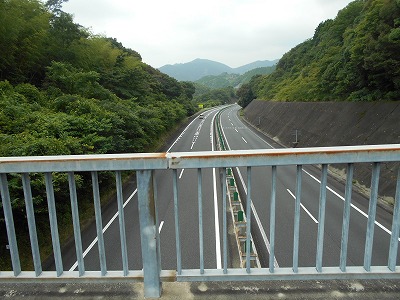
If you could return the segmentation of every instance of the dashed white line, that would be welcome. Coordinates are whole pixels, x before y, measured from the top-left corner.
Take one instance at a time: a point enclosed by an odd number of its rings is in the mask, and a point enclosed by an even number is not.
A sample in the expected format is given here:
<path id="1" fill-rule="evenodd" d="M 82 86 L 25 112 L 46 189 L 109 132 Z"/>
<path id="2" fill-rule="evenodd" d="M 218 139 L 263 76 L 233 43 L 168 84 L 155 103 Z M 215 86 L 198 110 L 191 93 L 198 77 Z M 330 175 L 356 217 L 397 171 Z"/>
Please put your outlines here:
<path id="1" fill-rule="evenodd" d="M 242 137 L 242 140 L 247 144 L 249 142 L 246 141 L 244 137 Z"/>
<path id="2" fill-rule="evenodd" d="M 235 128 L 235 131 L 238 132 L 237 128 Z"/>
<path id="3" fill-rule="evenodd" d="M 352 203 L 351 202 L 351 207 L 353 208 L 362 215 L 368 219 L 368 214 L 364 212 L 359 208 Z M 390 235 L 392 234 L 392 232 L 380 223 L 377 221 L 374 223 L 384 231 Z M 345 201 L 345 198 L 343 197 L 331 188 L 328 186 L 327 185 L 327 189 L 339 198 L 344 201 Z M 303 171 L 313 179 L 319 183 L 321 183 L 321 181 L 317 178 L 305 170 L 303 168 Z M 400 241 L 400 237 L 398 240 Z"/>
<path id="4" fill-rule="evenodd" d="M 160 233 L 164 224 L 164 221 L 161 221 L 159 227 L 159 233 Z"/>
<path id="5" fill-rule="evenodd" d="M 179 176 L 179 179 L 181 179 L 184 171 L 186 169 L 182 169 Z"/>
<path id="6" fill-rule="evenodd" d="M 301 202 L 300 205 L 303 209 L 310 217 L 314 222 L 318 224 L 319 223 L 318 221 L 308 210 Z M 296 196 L 288 189 L 287 188 L 288 193 L 295 199 L 296 199 Z"/>

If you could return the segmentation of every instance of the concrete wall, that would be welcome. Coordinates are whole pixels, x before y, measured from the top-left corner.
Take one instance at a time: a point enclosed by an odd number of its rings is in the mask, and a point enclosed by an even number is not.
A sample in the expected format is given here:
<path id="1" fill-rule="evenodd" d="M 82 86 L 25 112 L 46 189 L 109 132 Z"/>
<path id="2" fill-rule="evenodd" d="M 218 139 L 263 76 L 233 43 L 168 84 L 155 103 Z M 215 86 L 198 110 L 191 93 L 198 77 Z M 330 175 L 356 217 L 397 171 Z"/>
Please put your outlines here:
<path id="1" fill-rule="evenodd" d="M 400 102 L 386 102 L 382 103 L 370 102 L 277 102 L 254 100 L 244 109 L 244 117 L 249 122 L 271 137 L 288 147 L 292 147 L 295 139 L 295 130 L 299 132 L 299 143 L 296 147 L 312 147 L 358 145 L 389 144 L 400 144 Z M 381 165 L 380 195 L 393 197 L 399 163 Z M 370 176 L 371 166 L 365 164 L 356 166 L 355 178 L 361 185 L 370 186 Z M 340 169 L 344 166 L 336 166 Z"/>

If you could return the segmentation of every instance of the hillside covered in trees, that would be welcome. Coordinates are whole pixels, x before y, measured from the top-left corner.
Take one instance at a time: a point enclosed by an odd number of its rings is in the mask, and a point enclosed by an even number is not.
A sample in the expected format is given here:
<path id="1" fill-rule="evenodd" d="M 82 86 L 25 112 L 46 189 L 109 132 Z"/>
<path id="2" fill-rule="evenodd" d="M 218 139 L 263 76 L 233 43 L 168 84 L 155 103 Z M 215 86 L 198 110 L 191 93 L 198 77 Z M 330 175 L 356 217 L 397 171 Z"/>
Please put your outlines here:
<path id="1" fill-rule="evenodd" d="M 253 77 L 250 83 L 242 86 L 238 93 L 242 106 L 246 106 L 253 98 L 281 101 L 365 101 L 400 100 L 400 0 L 356 0 L 340 11 L 335 19 L 322 22 L 316 29 L 313 37 L 295 47 L 283 56 L 272 74 Z"/>
<path id="2" fill-rule="evenodd" d="M 160 136 L 195 109 L 192 99 L 194 87 L 191 83 L 180 82 L 143 63 L 140 54 L 133 50 L 126 48 L 115 39 L 92 34 L 89 30 L 75 23 L 72 16 L 62 11 L 62 4 L 66 0 L 50 0 L 45 3 L 37 0 L 0 0 L 0 156 L 13 156 L 137 152 L 149 150 Z"/>
<path id="3" fill-rule="evenodd" d="M 136 51 L 126 48 L 115 39 L 92 34 L 89 30 L 75 23 L 72 16 L 62 11 L 62 4 L 66 0 L 50 0 L 45 3 L 37 0 L 0 0 L 0 156 L 72 155 L 81 154 L 143 152 L 154 150 L 162 135 L 167 133 L 182 120 L 196 110 L 192 100 L 195 89 L 192 83 L 178 81 L 143 63 L 140 56 Z M 21 174 L 8 174 L 7 177 L 15 225 L 19 232 L 18 241 L 23 266 L 32 266 L 26 216 Z M 30 178 L 41 256 L 44 260 L 52 252 L 44 174 L 31 173 Z M 61 241 L 65 240 L 72 231 L 71 210 L 67 175 L 63 173 L 52 173 Z M 79 209 L 83 212 L 81 222 L 87 221 L 93 214 L 93 204 L 90 194 L 91 177 L 86 173 L 74 174 L 79 196 Z M 0 200 L 0 270 L 11 269 L 10 255 L 6 247 L 8 243 L 2 205 Z M 98 175 L 102 193 L 116 180 L 111 173 L 102 172 Z"/>

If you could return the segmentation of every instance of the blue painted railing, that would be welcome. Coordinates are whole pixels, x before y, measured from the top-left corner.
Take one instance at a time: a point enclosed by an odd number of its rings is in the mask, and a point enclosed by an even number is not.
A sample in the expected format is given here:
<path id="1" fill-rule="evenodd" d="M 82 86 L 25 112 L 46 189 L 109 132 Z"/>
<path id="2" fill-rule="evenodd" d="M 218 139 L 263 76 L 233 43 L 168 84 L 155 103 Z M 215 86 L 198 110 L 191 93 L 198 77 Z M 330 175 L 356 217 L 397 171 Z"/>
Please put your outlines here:
<path id="1" fill-rule="evenodd" d="M 74 281 L 143 280 L 146 297 L 159 297 L 161 293 L 161 280 L 189 281 L 250 280 L 265 280 L 373 278 L 400 278 L 400 272 L 396 264 L 398 250 L 400 218 L 400 170 L 398 175 L 389 250 L 386 266 L 372 266 L 371 262 L 377 203 L 380 166 L 382 162 L 400 162 L 400 145 L 376 145 L 366 146 L 238 151 L 137 154 L 66 156 L 34 157 L 0 157 L 0 189 L 12 266 L 12 270 L 0 270 L 0 281 L 10 280 L 24 282 L 61 282 Z M 244 243 L 246 244 L 244 268 L 228 268 L 227 262 L 228 252 L 227 232 L 228 228 L 227 217 L 223 218 L 222 231 L 222 269 L 204 269 L 202 197 L 201 189 L 195 186 L 199 191 L 197 197 L 199 224 L 200 269 L 186 269 L 182 267 L 180 220 L 178 212 L 179 203 L 185 199 L 179 199 L 178 169 L 198 169 L 197 185 L 202 186 L 201 170 L 205 168 L 221 168 L 223 176 L 221 194 L 223 201 L 224 217 L 227 214 L 229 190 L 226 174 L 231 174 L 232 167 L 247 167 L 247 211 L 251 210 L 252 167 L 271 166 L 272 174 L 271 182 L 272 190 L 271 195 L 265 195 L 270 204 L 270 263 L 268 268 L 257 268 L 251 265 L 250 234 L 246 237 Z M 297 166 L 295 195 L 301 195 L 302 187 L 301 175 L 304 165 L 321 165 L 322 172 L 320 188 L 316 264 L 312 267 L 303 267 L 298 264 L 301 196 L 295 198 L 293 261 L 292 267 L 286 268 L 274 267 L 275 231 L 276 176 L 279 166 L 293 165 Z M 342 237 L 340 255 L 340 264 L 336 267 L 324 267 L 322 261 L 325 218 L 326 195 L 328 164 L 347 164 L 347 175 L 342 225 Z M 354 163 L 372 163 L 371 189 L 364 249 L 360 249 L 360 256 L 364 256 L 364 264 L 360 266 L 346 266 L 350 211 Z M 118 271 L 107 270 L 105 255 L 98 175 L 102 171 L 115 171 L 122 261 L 123 268 Z M 176 260 L 176 270 L 162 270 L 160 260 L 161 254 L 156 205 L 164 196 L 155 194 L 156 182 L 154 178 L 154 171 L 172 169 L 172 186 L 175 212 Z M 91 172 L 99 252 L 100 271 L 85 271 L 83 255 L 81 231 L 79 223 L 78 201 L 74 172 Z M 62 172 L 68 174 L 69 188 L 78 271 L 64 271 L 59 239 L 53 182 L 53 172 Z M 123 203 L 121 171 L 136 171 L 143 270 L 130 270 L 128 260 Z M 56 271 L 43 271 L 38 242 L 29 173 L 44 173 L 55 266 Z M 21 174 L 34 267 L 34 271 L 22 270 L 11 204 L 13 200 L 10 195 L 8 177 L 14 173 Z M 250 227 L 251 215 L 248 215 L 246 232 L 250 233 Z"/>

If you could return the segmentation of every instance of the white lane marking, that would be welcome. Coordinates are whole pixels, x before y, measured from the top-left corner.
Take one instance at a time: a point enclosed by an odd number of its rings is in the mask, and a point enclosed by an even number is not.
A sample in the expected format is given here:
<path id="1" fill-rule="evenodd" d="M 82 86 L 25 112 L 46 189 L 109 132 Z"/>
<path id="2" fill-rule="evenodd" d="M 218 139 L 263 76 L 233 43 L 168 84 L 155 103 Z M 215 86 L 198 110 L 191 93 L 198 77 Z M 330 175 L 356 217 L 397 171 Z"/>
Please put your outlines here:
<path id="1" fill-rule="evenodd" d="M 164 221 L 161 221 L 159 227 L 159 233 L 160 233 L 164 224 Z"/>
<path id="2" fill-rule="evenodd" d="M 170 151 L 172 148 L 180 139 L 185 133 L 190 126 L 191 126 L 193 122 L 197 121 L 197 118 L 196 118 L 192 120 L 185 128 L 174 142 L 168 149 L 166 152 L 170 152 Z"/>
<path id="3" fill-rule="evenodd" d="M 216 257 L 217 269 L 222 269 L 221 245 L 220 238 L 219 214 L 218 209 L 218 199 L 217 192 L 216 175 L 216 171 L 214 167 L 213 169 L 213 186 L 214 208 L 214 217 L 215 231 L 215 235 L 216 245 L 215 243 Z M 212 151 L 216 151 L 214 149 L 214 122 L 216 115 L 215 113 L 211 122 L 212 126 L 210 128 L 210 133 L 211 145 Z"/>
<path id="4" fill-rule="evenodd" d="M 166 152 L 170 152 L 170 151 L 175 144 L 179 141 L 187 130 L 192 124 L 194 122 L 198 119 L 196 118 L 189 123 L 174 142 L 168 149 Z M 85 257 L 88 253 L 98 241 L 98 237 L 96 235 L 96 237 L 91 243 L 88 247 L 83 253 L 83 257 Z M 111 223 L 115 220 L 119 213 L 118 210 L 115 214 L 103 229 L 103 233 L 110 227 Z M 131 194 L 123 205 L 124 209 L 126 205 L 127 205 L 137 192 L 136 188 L 135 191 Z M 78 265 L 78 264 L 77 260 L 72 266 L 69 271 L 72 271 L 76 269 Z"/>
<path id="5" fill-rule="evenodd" d="M 269 241 L 267 237 L 264 229 L 262 225 L 259 217 L 255 207 L 253 204 L 253 202 L 251 202 L 251 208 L 258 226 L 259 226 L 260 231 L 264 242 L 269 253 L 271 252 L 270 242 Z M 237 166 L 236 169 L 238 173 L 240 179 L 244 190 L 246 195 L 247 195 L 247 187 L 242 176 L 239 168 Z M 279 268 L 279 265 L 275 255 L 274 257 L 274 266 L 278 268 Z"/>
<path id="6" fill-rule="evenodd" d="M 237 128 L 235 128 L 235 131 L 238 132 Z"/>
<path id="7" fill-rule="evenodd" d="M 182 169 L 179 176 L 179 179 L 181 179 L 184 171 L 186 169 Z"/>
<path id="8" fill-rule="evenodd" d="M 301 202 L 300 205 L 303 209 L 310 217 L 314 222 L 318 224 L 319 223 L 318 221 L 308 210 Z M 288 189 L 287 188 L 288 193 L 295 199 L 296 199 L 296 196 Z"/>
<path id="9" fill-rule="evenodd" d="M 83 253 L 83 259 L 88 253 L 94 246 L 97 242 L 98 241 L 98 237 L 96 235 L 96 237 L 88 247 Z M 107 229 L 111 226 L 112 222 L 116 219 L 119 214 L 118 210 L 106 225 L 103 229 L 102 232 L 105 233 Z M 135 190 L 129 197 L 125 202 L 123 205 L 124 209 L 126 205 L 127 205 L 137 192 L 137 189 L 135 189 Z M 69 271 L 73 271 L 78 265 L 78 264 L 77 260 L 72 266 Z"/>
<path id="10" fill-rule="evenodd" d="M 234 126 L 234 125 L 231 121 L 231 125 Z"/>
<path id="11" fill-rule="evenodd" d="M 258 214 L 255 207 L 252 201 L 251 205 L 251 209 L 255 217 L 256 221 L 261 233 L 263 240 L 268 251 L 270 254 L 270 243 L 267 237 L 264 229 L 258 216 Z M 240 179 L 245 192 L 247 195 L 247 187 L 244 181 L 240 171 L 238 167 L 236 167 Z M 221 122 L 221 117 L 220 120 L 220 124 L 222 132 L 223 135 L 228 149 L 231 150 L 231 148 L 227 139 L 223 128 Z M 275 255 L 274 258 L 274 265 L 275 267 L 279 267 L 279 266 L 278 262 Z"/>
<path id="12" fill-rule="evenodd" d="M 243 136 L 242 139 L 245 143 L 248 143 Z"/>
<path id="13" fill-rule="evenodd" d="M 359 208 L 352 203 L 351 202 L 351 207 L 368 219 L 368 215 Z M 377 221 L 374 223 L 384 231 L 390 235 L 392 234 L 392 232 L 380 223 Z M 345 201 L 345 198 L 343 197 L 331 188 L 328 186 L 327 185 L 327 189 L 339 198 L 344 201 Z M 317 178 L 305 170 L 303 168 L 303 171 L 313 179 L 319 183 L 321 183 L 321 181 Z M 400 237 L 398 240 L 400 241 Z"/>

